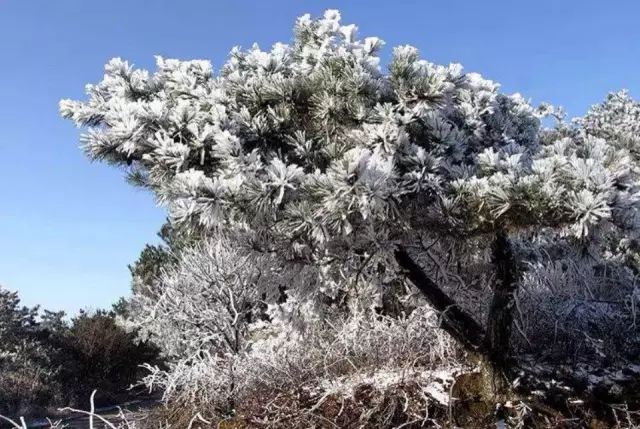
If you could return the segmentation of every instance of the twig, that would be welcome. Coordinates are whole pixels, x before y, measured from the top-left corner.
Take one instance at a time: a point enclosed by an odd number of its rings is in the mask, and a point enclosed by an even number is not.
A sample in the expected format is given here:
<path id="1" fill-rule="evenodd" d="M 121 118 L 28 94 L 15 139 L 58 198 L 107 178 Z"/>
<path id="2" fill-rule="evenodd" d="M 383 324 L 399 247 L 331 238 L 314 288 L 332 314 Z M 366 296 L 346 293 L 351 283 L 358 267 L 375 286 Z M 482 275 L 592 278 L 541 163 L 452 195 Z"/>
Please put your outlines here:
<path id="1" fill-rule="evenodd" d="M 90 429 L 94 429 L 93 417 L 96 417 L 104 423 L 111 429 L 119 429 L 107 420 L 101 416 L 97 414 L 95 414 L 95 410 L 94 397 L 97 391 L 98 390 L 94 390 L 91 395 L 90 400 L 90 411 L 80 410 L 68 407 L 60 408 L 59 411 L 62 412 L 71 412 L 86 415 L 88 415 L 90 419 Z"/>
<path id="2" fill-rule="evenodd" d="M 4 420 L 8 422 L 14 426 L 14 428 L 19 429 L 27 429 L 26 423 L 22 417 L 20 418 L 22 425 L 18 425 L 15 421 L 9 418 L 2 415 L 0 415 L 0 419 Z"/>

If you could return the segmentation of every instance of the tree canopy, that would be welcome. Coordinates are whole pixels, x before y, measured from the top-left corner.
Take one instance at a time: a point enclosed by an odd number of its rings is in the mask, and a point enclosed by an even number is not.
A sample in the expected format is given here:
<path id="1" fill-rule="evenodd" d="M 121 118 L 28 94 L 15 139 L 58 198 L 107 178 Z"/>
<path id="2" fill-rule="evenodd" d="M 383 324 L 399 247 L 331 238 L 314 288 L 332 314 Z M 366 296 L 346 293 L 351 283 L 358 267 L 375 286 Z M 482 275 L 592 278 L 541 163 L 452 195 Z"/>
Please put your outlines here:
<path id="1" fill-rule="evenodd" d="M 540 118 L 554 111 L 545 105 L 534 109 L 522 96 L 501 94 L 499 85 L 474 73 L 463 73 L 461 65 L 439 66 L 420 59 L 417 49 L 409 46 L 396 47 L 387 73 L 382 71 L 378 54 L 384 43 L 376 37 L 358 39 L 355 25 L 341 25 L 338 11 L 327 11 L 322 19 L 299 18 L 292 45 L 277 44 L 268 52 L 255 45 L 246 52 L 236 48 L 216 75 L 208 61 L 179 61 L 158 57 L 156 73 L 136 69 L 121 59 L 110 60 L 102 83 L 87 86 L 88 101 L 61 101 L 62 115 L 89 129 L 83 136 L 83 146 L 91 158 L 130 167 L 132 178 L 153 190 L 176 222 L 193 220 L 208 227 L 224 224 L 245 227 L 291 241 L 297 253 L 322 251 L 332 240 L 387 240 L 400 228 L 439 228 L 454 234 L 471 234 L 493 228 L 567 224 L 579 238 L 606 223 L 635 228 L 637 200 L 630 147 L 605 138 L 623 133 L 626 123 L 608 123 L 604 129 L 599 125 L 612 103 L 624 103 L 624 96 L 610 99 L 609 106 L 595 110 L 577 127 L 545 137 Z"/>

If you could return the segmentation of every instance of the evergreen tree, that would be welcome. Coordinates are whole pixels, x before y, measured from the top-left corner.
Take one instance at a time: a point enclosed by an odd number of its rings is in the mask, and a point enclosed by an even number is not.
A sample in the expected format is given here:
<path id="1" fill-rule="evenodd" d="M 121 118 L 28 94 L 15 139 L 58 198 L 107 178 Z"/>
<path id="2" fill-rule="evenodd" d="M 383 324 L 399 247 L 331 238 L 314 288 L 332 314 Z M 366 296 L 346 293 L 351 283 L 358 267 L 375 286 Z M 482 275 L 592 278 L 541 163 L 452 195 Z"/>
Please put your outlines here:
<path id="1" fill-rule="evenodd" d="M 624 258 L 605 237 L 621 237 L 620 245 L 636 240 L 638 228 L 638 106 L 624 94 L 614 95 L 574 124 L 563 123 L 560 112 L 547 105 L 535 107 L 518 94 L 503 94 L 498 84 L 473 73 L 464 73 L 459 64 L 440 66 L 421 59 L 416 47 L 396 47 L 387 71 L 383 71 L 378 54 L 384 43 L 376 37 L 358 38 L 355 25 L 341 25 L 339 12 L 328 10 L 321 19 L 298 18 L 292 45 L 278 43 L 266 52 L 255 45 L 246 52 L 236 48 L 216 75 L 208 61 L 181 61 L 158 57 L 156 73 L 138 69 L 118 58 L 108 62 L 102 82 L 87 87 L 88 101 L 61 101 L 61 114 L 87 130 L 81 140 L 88 157 L 127 168 L 134 182 L 148 187 L 169 210 L 171 224 L 205 234 L 223 234 L 238 246 L 279 260 L 267 263 L 271 271 L 305 266 L 307 275 L 291 280 L 279 299 L 272 284 L 263 290 L 268 305 L 301 305 L 313 299 L 354 312 L 356 307 L 389 311 L 389 290 L 403 299 L 407 312 L 405 277 L 441 315 L 442 327 L 467 348 L 502 369 L 508 369 L 517 286 L 543 274 L 528 267 L 553 264 L 554 257 L 592 273 L 605 264 L 625 280 L 633 258 Z M 483 304 L 457 299 L 477 289 L 479 281 L 491 288 L 493 297 Z M 542 128 L 542 118 L 556 116 L 559 124 L 553 129 Z M 489 267 L 480 277 L 473 267 L 483 264 Z"/>

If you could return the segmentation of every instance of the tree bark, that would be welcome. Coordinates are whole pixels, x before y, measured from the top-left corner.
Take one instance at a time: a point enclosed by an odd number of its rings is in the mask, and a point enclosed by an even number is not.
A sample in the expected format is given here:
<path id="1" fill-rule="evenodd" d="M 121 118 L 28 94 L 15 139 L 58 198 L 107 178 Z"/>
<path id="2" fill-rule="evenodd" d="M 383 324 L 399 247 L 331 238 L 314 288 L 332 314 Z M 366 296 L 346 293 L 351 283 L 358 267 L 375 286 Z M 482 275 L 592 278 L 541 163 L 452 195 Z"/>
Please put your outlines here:
<path id="1" fill-rule="evenodd" d="M 413 260 L 404 247 L 400 246 L 395 250 L 395 257 L 400 267 L 406 270 L 409 280 L 419 289 L 435 310 L 441 313 L 441 327 L 464 346 L 467 350 L 477 354 L 484 345 L 484 341 L 485 333 L 482 327 L 434 282 L 427 276 L 419 265 Z"/>
<path id="2" fill-rule="evenodd" d="M 503 370 L 507 370 L 511 354 L 510 340 L 513 321 L 513 311 L 515 304 L 515 293 L 517 289 L 518 273 L 516 260 L 510 240 L 505 231 L 501 230 L 497 233 L 492 246 L 492 260 L 496 273 L 496 281 L 493 286 L 493 296 L 487 321 L 487 333 L 485 339 L 485 345 L 490 361 Z"/>
<path id="3" fill-rule="evenodd" d="M 513 321 L 513 310 L 515 306 L 515 293 L 517 289 L 518 273 L 516 260 L 510 240 L 506 232 L 502 230 L 497 233 L 492 246 L 492 260 L 496 273 L 496 281 L 493 287 L 493 296 L 488 315 L 486 333 L 482 327 L 471 315 L 466 312 L 433 281 L 426 274 L 418 264 L 413 260 L 404 247 L 400 246 L 396 249 L 395 256 L 397 262 L 407 273 L 409 280 L 419 289 L 435 310 L 441 313 L 442 317 L 441 327 L 456 339 L 469 351 L 484 355 L 495 369 L 506 370 L 509 366 L 511 351 L 510 339 Z"/>

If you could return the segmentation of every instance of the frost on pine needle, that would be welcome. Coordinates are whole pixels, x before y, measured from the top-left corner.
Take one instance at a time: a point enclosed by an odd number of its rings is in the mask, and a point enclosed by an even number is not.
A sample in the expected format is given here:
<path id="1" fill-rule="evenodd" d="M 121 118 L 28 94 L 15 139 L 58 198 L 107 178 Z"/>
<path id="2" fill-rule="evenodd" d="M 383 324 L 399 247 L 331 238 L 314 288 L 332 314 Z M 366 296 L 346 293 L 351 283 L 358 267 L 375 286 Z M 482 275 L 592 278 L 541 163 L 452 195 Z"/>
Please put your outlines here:
<path id="1" fill-rule="evenodd" d="M 420 59 L 417 49 L 407 46 L 396 48 L 387 74 L 379 64 L 378 52 L 383 43 L 374 38 L 358 39 L 355 26 L 342 26 L 339 13 L 329 13 L 319 20 L 299 19 L 293 45 L 277 44 L 265 52 L 256 45 L 247 51 L 235 49 L 216 75 L 208 61 L 178 61 L 158 57 L 156 73 L 138 70 L 119 57 L 106 65 L 104 81 L 87 87 L 88 101 L 63 100 L 60 104 L 61 114 L 88 129 L 83 138 L 83 147 L 91 158 L 128 166 L 154 191 L 176 221 L 195 221 L 204 225 L 248 223 L 252 228 L 272 229 L 296 243 L 298 252 L 306 248 L 316 251 L 325 247 L 329 241 L 381 223 L 406 223 L 415 227 L 409 216 L 417 202 L 433 206 L 433 212 L 423 222 L 453 226 L 468 234 L 498 222 L 516 227 L 553 222 L 570 224 L 575 235 L 583 237 L 600 224 L 618 220 L 610 213 L 634 210 L 637 203 L 620 204 L 629 199 L 616 184 L 627 179 L 629 174 L 621 165 L 625 162 L 634 133 L 633 118 L 600 127 L 609 111 L 626 111 L 635 106 L 625 94 L 613 95 L 604 107 L 593 110 L 570 135 L 542 141 L 540 119 L 549 109 L 535 109 L 520 95 L 500 94 L 499 85 L 474 73 L 464 74 L 460 65 L 439 66 Z M 452 201 L 451 211 L 438 210 L 438 201 Z M 591 143 L 593 138 L 617 138 Z"/>

